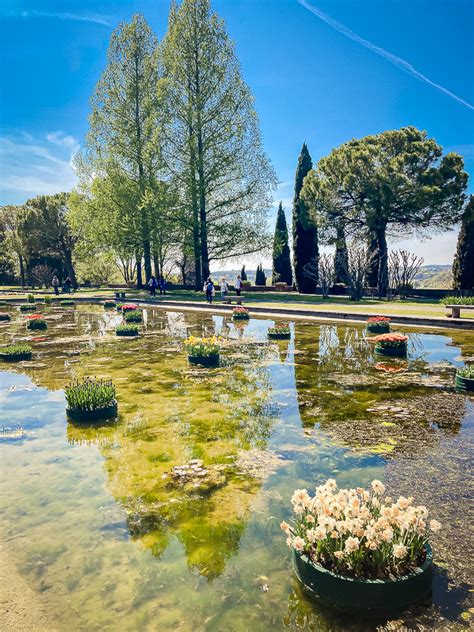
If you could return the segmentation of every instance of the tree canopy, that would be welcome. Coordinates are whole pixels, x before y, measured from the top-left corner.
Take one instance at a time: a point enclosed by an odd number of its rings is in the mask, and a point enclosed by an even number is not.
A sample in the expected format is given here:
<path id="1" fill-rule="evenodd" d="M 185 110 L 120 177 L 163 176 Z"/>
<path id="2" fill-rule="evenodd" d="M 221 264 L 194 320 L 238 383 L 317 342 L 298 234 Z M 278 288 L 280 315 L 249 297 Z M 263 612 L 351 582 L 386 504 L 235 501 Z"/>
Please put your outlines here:
<path id="1" fill-rule="evenodd" d="M 453 287 L 457 290 L 474 290 L 474 195 L 471 195 L 462 216 L 461 225 L 456 251 L 453 264 Z"/>

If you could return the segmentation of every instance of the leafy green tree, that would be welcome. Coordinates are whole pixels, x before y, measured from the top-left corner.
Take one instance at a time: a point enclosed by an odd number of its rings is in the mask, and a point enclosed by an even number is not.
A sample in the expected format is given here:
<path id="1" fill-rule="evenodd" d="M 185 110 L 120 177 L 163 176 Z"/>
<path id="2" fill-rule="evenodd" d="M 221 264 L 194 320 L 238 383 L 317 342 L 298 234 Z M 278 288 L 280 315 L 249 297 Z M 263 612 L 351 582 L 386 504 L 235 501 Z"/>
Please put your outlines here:
<path id="1" fill-rule="evenodd" d="M 347 142 L 333 150 L 330 155 L 321 160 L 305 181 L 305 200 L 312 199 L 312 211 L 319 224 L 329 231 L 341 227 L 359 237 L 374 237 L 377 250 L 377 284 L 379 296 L 387 295 L 388 287 L 388 262 L 387 231 L 406 235 L 414 230 L 432 232 L 448 229 L 461 218 L 467 175 L 463 169 L 463 159 L 453 152 L 443 156 L 441 147 L 425 133 L 411 126 Z"/>
<path id="2" fill-rule="evenodd" d="M 313 293 L 314 281 L 305 274 L 305 267 L 308 263 L 318 261 L 319 250 L 318 249 L 318 233 L 316 224 L 313 220 L 309 213 L 308 207 L 301 194 L 303 186 L 303 181 L 312 168 L 312 160 L 305 142 L 301 150 L 296 171 L 293 207 L 293 264 L 296 288 L 301 293 Z"/>
<path id="3" fill-rule="evenodd" d="M 266 284 L 266 276 L 261 263 L 257 266 L 255 278 L 255 285 L 265 286 Z"/>
<path id="4" fill-rule="evenodd" d="M 254 108 L 252 94 L 243 79 L 232 41 L 228 38 L 223 20 L 211 10 L 209 0 L 183 0 L 179 6 L 173 3 L 170 12 L 168 28 L 161 51 L 163 70 L 159 93 L 163 125 L 163 159 L 170 177 L 176 181 L 180 194 L 181 216 L 193 235 L 196 288 L 201 290 L 203 279 L 209 275 L 210 260 L 231 258 L 259 251 L 268 246 L 269 239 L 266 224 L 271 191 L 276 187 L 277 179 L 271 164 L 262 147 L 258 118 Z"/>
<path id="5" fill-rule="evenodd" d="M 292 282 L 292 273 L 290 255 L 290 251 L 288 243 L 288 232 L 285 214 L 281 202 L 280 202 L 277 215 L 273 246 L 273 284 L 279 281 L 291 286 Z"/>
<path id="6" fill-rule="evenodd" d="M 474 195 L 471 195 L 468 203 L 465 208 L 462 216 L 461 225 L 456 251 L 453 264 L 453 288 L 457 290 L 474 290 Z"/>
<path id="7" fill-rule="evenodd" d="M 122 23 L 112 35 L 108 52 L 106 67 L 96 87 L 91 100 L 92 110 L 86 148 L 83 160 L 89 171 L 99 178 L 121 177 L 130 180 L 136 188 L 135 202 L 128 212 L 134 217 L 126 229 L 133 234 L 130 239 L 136 243 L 137 265 L 143 253 L 146 281 L 152 275 L 151 226 L 156 219 L 157 210 L 145 203 L 145 196 L 157 186 L 161 165 L 158 114 L 158 89 L 159 67 L 157 53 L 158 42 L 143 16 L 137 13 L 129 23 Z"/>

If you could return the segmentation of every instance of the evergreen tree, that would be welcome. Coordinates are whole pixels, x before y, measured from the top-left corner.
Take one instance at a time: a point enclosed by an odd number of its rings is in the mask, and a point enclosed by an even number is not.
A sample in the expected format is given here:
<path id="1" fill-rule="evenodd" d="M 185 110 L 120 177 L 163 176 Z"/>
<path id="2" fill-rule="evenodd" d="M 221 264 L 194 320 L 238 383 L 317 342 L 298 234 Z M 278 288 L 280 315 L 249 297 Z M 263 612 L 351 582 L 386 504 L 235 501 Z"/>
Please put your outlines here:
<path id="1" fill-rule="evenodd" d="M 293 207 L 293 265 L 295 276 L 295 282 L 297 290 L 301 293 L 312 293 L 314 288 L 314 281 L 305 275 L 304 268 L 307 264 L 318 259 L 318 250 L 317 227 L 310 217 L 307 206 L 300 196 L 304 178 L 312 168 L 312 160 L 307 147 L 304 142 L 298 161 L 298 164 L 295 177 L 295 187 Z"/>
<path id="2" fill-rule="evenodd" d="M 241 270 L 240 277 L 241 275 L 241 280 L 244 281 L 248 280 L 245 268 L 245 265 L 243 265 Z"/>
<path id="3" fill-rule="evenodd" d="M 255 285 L 265 286 L 266 284 L 266 276 L 264 272 L 262 264 L 260 263 L 257 267 L 256 271 L 255 280 Z"/>
<path id="4" fill-rule="evenodd" d="M 470 290 L 474 289 L 474 195 L 471 195 L 468 203 L 464 210 L 461 222 L 461 227 L 458 239 L 456 251 L 453 264 L 453 288 L 456 290 Z"/>
<path id="5" fill-rule="evenodd" d="M 288 243 L 288 232 L 285 214 L 281 201 L 278 209 L 273 246 L 273 285 L 277 282 L 283 282 L 289 285 L 293 283 L 290 255 L 290 251 Z"/>

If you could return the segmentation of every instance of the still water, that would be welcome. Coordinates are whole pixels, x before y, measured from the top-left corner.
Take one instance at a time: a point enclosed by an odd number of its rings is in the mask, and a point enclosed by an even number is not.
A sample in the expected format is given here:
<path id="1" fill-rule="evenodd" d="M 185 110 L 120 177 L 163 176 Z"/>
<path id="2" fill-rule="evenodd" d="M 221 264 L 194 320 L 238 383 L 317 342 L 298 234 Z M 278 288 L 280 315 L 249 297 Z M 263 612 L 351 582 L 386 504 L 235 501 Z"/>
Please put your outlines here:
<path id="1" fill-rule="evenodd" d="M 408 362 L 375 357 L 361 325 L 291 323 L 291 341 L 267 341 L 266 331 L 274 320 L 255 319 L 235 325 L 228 317 L 147 309 L 140 339 L 116 338 L 113 333 L 122 316 L 101 306 L 83 306 L 42 308 L 50 325 L 44 335 L 33 338 L 33 360 L 0 368 L 0 460 L 1 466 L 0 539 L 29 585 L 40 595 L 51 621 L 59 631 L 106 630 L 201 630 L 212 631 L 429 629 L 462 630 L 469 626 L 470 569 L 472 565 L 472 501 L 469 473 L 472 457 L 474 401 L 452 390 L 454 369 L 474 353 L 472 332 L 453 331 L 436 333 L 403 329 L 410 336 Z M 432 600 L 388 622 L 347 618 L 317 605 L 303 593 L 292 573 L 290 554 L 278 523 L 290 517 L 289 499 L 296 486 L 311 490 L 330 476 L 341 486 L 367 485 L 374 477 L 384 480 L 391 494 L 415 495 L 444 526 L 433 543 L 438 564 Z M 67 422 L 63 388 L 73 376 L 112 377 L 118 391 L 119 417 L 116 423 L 90 428 Z M 215 333 L 227 339 L 219 369 L 190 367 L 181 346 L 185 336 Z M 22 316 L 12 307 L 13 321 L 0 327 L 0 343 L 28 339 Z M 206 476 L 176 483 L 170 471 L 199 458 L 207 469 Z"/>

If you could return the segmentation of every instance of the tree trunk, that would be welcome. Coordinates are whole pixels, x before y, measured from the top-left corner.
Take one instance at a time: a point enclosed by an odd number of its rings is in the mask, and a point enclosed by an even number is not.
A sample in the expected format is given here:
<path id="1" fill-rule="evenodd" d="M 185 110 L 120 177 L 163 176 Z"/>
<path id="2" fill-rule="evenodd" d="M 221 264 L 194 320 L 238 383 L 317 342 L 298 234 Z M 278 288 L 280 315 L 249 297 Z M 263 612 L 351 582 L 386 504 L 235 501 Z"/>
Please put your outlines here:
<path id="1" fill-rule="evenodd" d="M 141 254 L 137 253 L 136 256 L 137 281 L 136 285 L 139 289 L 143 287 L 142 271 Z"/>
<path id="2" fill-rule="evenodd" d="M 372 259 L 370 264 L 366 280 L 367 287 L 376 288 L 378 285 L 378 255 Z M 370 252 L 377 252 L 378 246 L 376 235 L 374 233 L 370 233 L 368 241 L 368 247 Z"/>
<path id="3" fill-rule="evenodd" d="M 156 278 L 158 279 L 160 276 L 160 268 L 159 259 L 158 255 L 156 251 L 154 251 L 153 256 L 154 273 Z"/>
<path id="4" fill-rule="evenodd" d="M 376 229 L 375 233 L 377 241 L 378 263 L 378 272 L 377 289 L 378 297 L 381 298 L 387 295 L 389 287 L 388 268 L 388 248 L 386 238 L 386 226 L 382 225 Z"/>
<path id="5" fill-rule="evenodd" d="M 145 278 L 147 284 L 152 275 L 151 259 L 150 242 L 148 238 L 143 241 L 143 256 L 144 260 Z"/>
<path id="6" fill-rule="evenodd" d="M 346 272 L 348 265 L 348 255 L 344 229 L 341 227 L 337 227 L 336 243 L 336 247 L 334 263 L 334 271 L 335 283 L 347 283 L 347 276 Z"/>
<path id="7" fill-rule="evenodd" d="M 23 288 L 25 287 L 25 266 L 24 261 L 22 256 L 20 254 L 19 259 L 20 275 L 22 289 Z"/>
<path id="8" fill-rule="evenodd" d="M 209 258 L 207 236 L 207 223 L 206 200 L 205 187 L 203 146 L 201 130 L 198 131 L 198 162 L 199 194 L 199 208 L 200 230 L 201 259 L 202 273 L 202 281 L 208 278 L 210 273 L 209 264 Z"/>
<path id="9" fill-rule="evenodd" d="M 65 251 L 64 262 L 68 275 L 71 280 L 72 285 L 74 289 L 78 289 L 78 285 L 76 276 L 72 261 L 72 255 L 71 251 Z"/>

